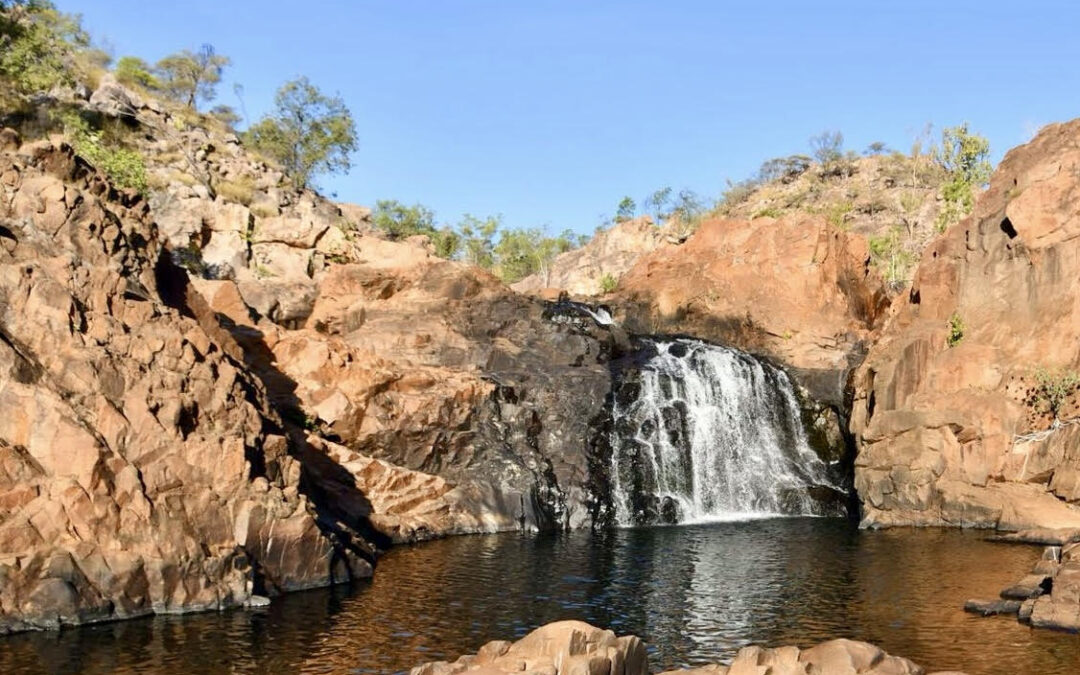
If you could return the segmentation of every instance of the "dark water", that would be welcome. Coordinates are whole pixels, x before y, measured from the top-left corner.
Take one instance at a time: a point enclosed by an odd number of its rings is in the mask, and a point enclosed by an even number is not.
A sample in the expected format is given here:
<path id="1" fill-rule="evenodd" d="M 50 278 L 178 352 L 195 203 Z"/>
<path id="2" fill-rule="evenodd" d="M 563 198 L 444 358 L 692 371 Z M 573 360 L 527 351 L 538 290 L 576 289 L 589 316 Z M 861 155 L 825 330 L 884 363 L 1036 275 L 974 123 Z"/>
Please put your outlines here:
<path id="1" fill-rule="evenodd" d="M 545 622 L 572 617 L 644 637 L 650 644 L 652 669 L 729 659 L 742 644 L 810 644 L 836 636 L 868 640 L 933 669 L 964 668 L 969 674 L 1074 674 L 1080 672 L 1080 636 L 1032 630 L 1009 618 L 978 618 L 960 610 L 968 596 L 989 596 L 1030 569 L 1040 549 L 983 542 L 977 532 L 899 530 L 862 533 L 840 520 L 786 519 L 739 523 L 540 536 L 508 535 L 461 537 L 395 550 L 382 560 L 374 582 L 353 587 L 294 594 L 258 611 L 153 618 L 46 634 L 25 634 L 0 639 L 0 672 L 193 673 L 361 673 L 398 671 L 427 660 L 453 658 L 491 639 L 517 637 Z"/>

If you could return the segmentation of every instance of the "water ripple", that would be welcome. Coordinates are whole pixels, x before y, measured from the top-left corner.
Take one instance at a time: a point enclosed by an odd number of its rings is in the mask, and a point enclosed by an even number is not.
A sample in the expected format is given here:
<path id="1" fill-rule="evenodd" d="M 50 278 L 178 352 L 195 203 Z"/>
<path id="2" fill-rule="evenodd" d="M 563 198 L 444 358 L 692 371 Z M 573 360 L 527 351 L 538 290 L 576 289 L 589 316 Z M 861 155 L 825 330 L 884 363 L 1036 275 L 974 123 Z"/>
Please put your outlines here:
<path id="1" fill-rule="evenodd" d="M 0 673 L 393 673 L 427 660 L 457 658 L 491 639 L 519 637 L 548 621 L 575 617 L 647 639 L 651 662 L 656 669 L 725 661 L 746 643 L 807 645 L 837 636 L 868 640 L 935 670 L 962 668 L 973 675 L 1062 675 L 1080 672 L 1080 637 L 1032 630 L 1008 618 L 981 619 L 961 612 L 965 598 L 990 594 L 1022 575 L 1039 555 L 1036 548 L 984 543 L 977 532 L 896 530 L 862 533 L 838 519 L 790 519 L 542 536 L 509 535 L 460 537 L 392 551 L 381 563 L 374 582 L 287 596 L 264 609 L 131 621 L 48 634 L 29 634 L 0 639 Z"/>

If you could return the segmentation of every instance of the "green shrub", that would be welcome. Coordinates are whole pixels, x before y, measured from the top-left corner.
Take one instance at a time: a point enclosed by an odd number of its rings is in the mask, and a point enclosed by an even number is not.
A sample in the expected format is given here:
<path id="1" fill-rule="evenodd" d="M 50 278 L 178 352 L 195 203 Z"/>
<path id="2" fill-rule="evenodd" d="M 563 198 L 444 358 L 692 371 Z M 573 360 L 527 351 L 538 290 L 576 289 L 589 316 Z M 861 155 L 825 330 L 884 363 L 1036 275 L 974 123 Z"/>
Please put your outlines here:
<path id="1" fill-rule="evenodd" d="M 911 271 L 915 263 L 915 254 L 905 249 L 901 235 L 901 228 L 894 226 L 884 234 L 870 237 L 868 242 L 870 250 L 872 264 L 877 268 L 887 282 L 895 286 L 909 280 Z"/>
<path id="2" fill-rule="evenodd" d="M 600 280 L 600 288 L 602 293 L 606 294 L 614 292 L 618 285 L 618 279 L 610 273 L 605 273 Z"/>
<path id="3" fill-rule="evenodd" d="M 867 156 L 875 156 L 885 154 L 889 151 L 885 143 L 881 141 L 877 141 L 870 143 L 864 151 L 863 154 Z"/>
<path id="4" fill-rule="evenodd" d="M 948 325 L 947 344 L 950 348 L 956 346 L 963 339 L 965 332 L 965 326 L 963 320 L 956 311 L 950 317 L 948 321 Z"/>
<path id="5" fill-rule="evenodd" d="M 444 227 L 429 235 L 435 250 L 436 255 L 443 258 L 450 259 L 455 258 L 462 246 L 462 239 L 459 233 L 448 227 Z"/>
<path id="6" fill-rule="evenodd" d="M 778 180 L 785 184 L 791 183 L 809 169 L 812 164 L 812 159 L 805 155 L 797 154 L 785 157 L 769 159 L 762 163 L 758 170 L 756 182 L 763 183 Z"/>
<path id="7" fill-rule="evenodd" d="M 752 217 L 753 219 L 762 218 L 778 218 L 783 215 L 783 211 L 779 208 L 770 206 L 771 207 L 766 207 L 754 213 Z"/>
<path id="8" fill-rule="evenodd" d="M 1065 402 L 1076 390 L 1080 382 L 1080 375 L 1076 371 L 1064 369 L 1051 369 L 1040 367 L 1035 370 L 1033 374 L 1036 384 L 1027 402 L 1037 410 L 1041 410 L 1050 414 L 1056 423 Z"/>
<path id="9" fill-rule="evenodd" d="M 216 97 L 216 86 L 220 80 L 223 71 L 230 63 L 230 58 L 217 54 L 212 44 L 203 44 L 196 53 L 186 49 L 163 58 L 156 65 L 158 87 L 175 100 L 184 102 L 188 108 L 194 109 L 198 100 L 209 101 Z"/>
<path id="10" fill-rule="evenodd" d="M 969 132 L 967 122 L 959 126 L 943 129 L 941 147 L 936 149 L 933 154 L 934 163 L 945 173 L 945 181 L 941 188 L 941 193 L 944 203 L 935 222 L 935 230 L 942 232 L 971 212 L 974 205 L 974 189 L 983 186 L 989 180 L 992 170 L 989 160 L 990 147 L 987 139 Z"/>
<path id="11" fill-rule="evenodd" d="M 161 84 L 153 74 L 149 65 L 143 59 L 132 56 L 124 56 L 117 61 L 114 72 L 117 81 L 128 86 L 134 86 L 149 89 L 157 89 Z"/>
<path id="12" fill-rule="evenodd" d="M 574 248 L 574 238 L 571 232 L 567 231 L 556 237 L 547 237 L 541 229 L 531 228 L 529 229 L 507 229 L 502 231 L 498 242 L 493 249 L 496 262 L 495 269 L 499 277 L 510 283 L 536 273 L 546 273 L 552 260 L 559 254 Z"/>
<path id="13" fill-rule="evenodd" d="M 147 192 L 149 186 L 145 160 L 137 151 L 122 147 L 106 147 L 102 141 L 102 135 L 100 131 L 92 129 L 86 121 L 75 113 L 69 113 L 62 116 L 64 130 L 77 154 L 93 166 L 107 175 L 114 185 L 122 189 L 132 189 L 143 194 Z"/>
<path id="14" fill-rule="evenodd" d="M 296 186 L 301 188 L 309 186 L 316 176 L 324 174 L 347 173 L 351 167 L 351 155 L 357 148 L 356 128 L 351 113 L 340 96 L 326 96 L 305 77 L 284 83 L 276 94 L 274 110 L 248 129 L 244 136 L 245 142 L 273 159 L 283 167 Z"/>
<path id="15" fill-rule="evenodd" d="M 848 216 L 853 211 L 854 207 L 853 202 L 845 200 L 827 205 L 823 212 L 828 223 L 840 229 L 846 229 Z"/>
<path id="16" fill-rule="evenodd" d="M 418 234 L 431 235 L 436 232 L 434 212 L 421 204 L 416 204 L 408 206 L 396 200 L 377 200 L 375 208 L 372 213 L 372 220 L 375 226 L 384 232 L 392 240 L 400 240 Z"/>
<path id="17" fill-rule="evenodd" d="M 77 52 L 90 49 L 90 38 L 82 28 L 78 17 L 61 13 L 49 2 L 43 0 L 32 2 L 0 3 L 0 80 L 18 94 L 27 95 L 47 91 L 58 85 L 71 86 L 79 80 Z"/>

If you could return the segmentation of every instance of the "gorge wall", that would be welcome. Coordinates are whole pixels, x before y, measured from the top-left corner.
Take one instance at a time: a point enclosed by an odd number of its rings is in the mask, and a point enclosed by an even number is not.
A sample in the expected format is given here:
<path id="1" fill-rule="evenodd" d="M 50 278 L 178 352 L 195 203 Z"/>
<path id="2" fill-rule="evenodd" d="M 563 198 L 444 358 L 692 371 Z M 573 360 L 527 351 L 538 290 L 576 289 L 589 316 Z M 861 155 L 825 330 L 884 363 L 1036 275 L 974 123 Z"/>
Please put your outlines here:
<path id="1" fill-rule="evenodd" d="M 654 475 L 636 522 L 677 521 L 712 508 L 710 498 L 675 485 L 696 469 L 685 453 L 717 458 L 717 448 L 687 444 L 689 406 L 743 390 L 772 403 L 761 415 L 777 417 L 789 446 L 816 451 L 787 472 L 797 495 L 755 488 L 729 503 L 782 512 L 837 513 L 852 457 L 846 424 L 859 448 L 854 477 L 866 525 L 939 524 L 1012 528 L 1080 526 L 1072 501 L 1080 499 L 1075 395 L 1060 414 L 1068 423 L 1044 435 L 1052 420 L 1030 406 L 1034 367 L 1078 368 L 1076 166 L 1080 165 L 1080 122 L 1054 126 L 1007 156 L 974 214 L 931 245 L 909 293 L 893 302 L 869 264 L 865 239 L 812 216 L 706 221 L 687 241 L 669 240 L 647 223 L 631 223 L 605 240 L 601 263 L 566 262 L 556 274 L 589 285 L 602 270 L 624 270 L 610 302 L 620 324 L 566 299 L 552 301 L 515 293 L 486 271 L 436 257 L 424 238 L 390 242 L 371 229 L 363 209 L 331 203 L 248 154 L 236 138 L 199 127 L 182 129 L 173 112 L 106 79 L 93 95 L 63 104 L 132 127 L 158 179 L 147 195 L 118 191 L 57 136 L 27 143 L 9 129 L 0 138 L 0 632 L 257 603 L 277 593 L 369 575 L 380 551 L 390 544 L 466 532 L 567 528 L 618 522 L 617 482 L 649 443 L 654 457 L 676 457 L 673 483 Z M 640 418 L 627 411 L 648 377 L 644 361 L 687 341 L 642 336 L 689 336 L 750 351 L 734 358 L 770 384 L 695 392 L 658 379 L 650 384 L 656 410 Z M 951 346 L 946 335 L 951 317 L 963 319 L 963 338 Z M 720 449 L 735 457 L 748 442 L 746 433 Z"/>
<path id="2" fill-rule="evenodd" d="M 1037 368 L 1076 370 L 1080 329 L 1080 221 L 1077 204 L 1080 197 L 1080 121 L 1047 126 L 1032 142 L 1008 152 L 970 217 L 951 228 L 927 249 L 909 293 L 895 304 L 887 324 L 856 376 L 852 424 L 859 446 L 855 483 L 865 507 L 865 525 L 960 525 L 1011 529 L 1080 527 L 1080 511 L 1071 506 L 1079 500 L 1076 426 L 1067 425 L 1051 432 L 1052 418 L 1032 402 Z M 1078 414 L 1074 386 L 1061 410 L 1060 419 L 1070 420 Z"/>
<path id="3" fill-rule="evenodd" d="M 620 332 L 548 303 L 516 295 L 486 272 L 434 257 L 423 240 L 391 242 L 369 234 L 362 210 L 340 207 L 292 184 L 246 153 L 234 138 L 179 124 L 170 111 L 106 80 L 91 97 L 62 104 L 133 127 L 160 180 L 147 196 L 117 190 L 58 137 L 26 143 L 12 130 L 2 131 L 0 230 L 0 598 L 0 632 L 265 602 L 265 596 L 369 575 L 379 550 L 394 542 L 467 532 L 583 526 L 589 520 L 588 425 L 604 404 L 610 376 L 605 363 L 626 339 Z M 251 187 L 240 202 L 224 186 L 236 183 Z"/>
<path id="4" fill-rule="evenodd" d="M 0 165 L 0 262 L 0 574 L 0 631 L 227 606 L 255 601 L 257 596 L 369 575 L 374 551 L 350 521 L 327 521 L 304 489 L 304 469 L 294 442 L 268 403 L 262 384 L 244 369 L 239 349 L 222 329 L 201 319 L 186 300 L 185 276 L 168 265 L 144 201 L 119 193 L 66 147 L 46 141 L 20 146 L 18 136 L 5 130 Z"/>

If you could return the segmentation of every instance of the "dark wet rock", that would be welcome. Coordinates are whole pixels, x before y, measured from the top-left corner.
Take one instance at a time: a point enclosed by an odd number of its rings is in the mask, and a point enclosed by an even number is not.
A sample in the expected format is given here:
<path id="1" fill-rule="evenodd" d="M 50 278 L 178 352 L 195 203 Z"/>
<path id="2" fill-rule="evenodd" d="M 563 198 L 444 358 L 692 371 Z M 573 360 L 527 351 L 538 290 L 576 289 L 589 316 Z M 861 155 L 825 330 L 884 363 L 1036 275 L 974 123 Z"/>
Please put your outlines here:
<path id="1" fill-rule="evenodd" d="M 1039 596 L 1049 591 L 1051 586 L 1051 577 L 1047 575 L 1036 574 L 1032 574 L 1025 577 L 1016 583 L 1002 590 L 1000 594 L 1002 598 L 1007 599 L 1022 600 Z"/>
<path id="2" fill-rule="evenodd" d="M 965 611 L 985 616 L 1004 614 L 1017 614 L 1020 610 L 1023 603 L 1019 600 L 985 600 L 974 599 L 966 601 L 963 607 Z"/>

